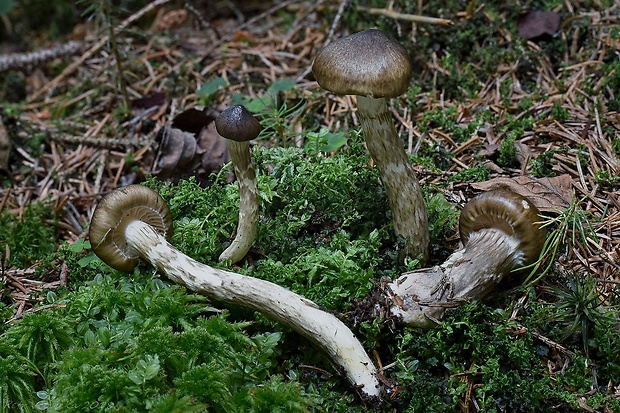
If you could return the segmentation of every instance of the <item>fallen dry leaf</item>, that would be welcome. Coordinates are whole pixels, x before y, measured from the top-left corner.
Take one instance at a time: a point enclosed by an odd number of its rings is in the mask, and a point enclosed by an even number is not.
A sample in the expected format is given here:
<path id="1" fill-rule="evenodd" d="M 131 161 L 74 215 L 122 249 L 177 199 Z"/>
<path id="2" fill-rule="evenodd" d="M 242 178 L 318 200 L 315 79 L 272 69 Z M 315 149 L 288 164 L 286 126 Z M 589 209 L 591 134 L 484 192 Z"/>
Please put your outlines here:
<path id="1" fill-rule="evenodd" d="M 160 155 L 152 171 L 154 175 L 162 179 L 176 178 L 182 173 L 187 172 L 188 166 L 193 169 L 192 161 L 196 154 L 197 143 L 195 135 L 189 132 L 185 132 L 176 128 L 166 126 L 162 138 L 159 149 Z"/>
<path id="2" fill-rule="evenodd" d="M 198 151 L 200 154 L 200 166 L 196 172 L 199 179 L 203 181 L 208 180 L 210 174 L 219 172 L 222 168 L 222 166 L 230 162 L 230 155 L 229 151 L 228 140 L 219 135 L 216 130 L 214 122 L 211 122 L 207 127 L 202 130 L 198 137 Z M 228 182 L 234 182 L 234 174 L 230 172 L 225 175 Z"/>
<path id="3" fill-rule="evenodd" d="M 533 40 L 545 35 L 551 36 L 557 32 L 559 28 L 561 20 L 560 14 L 555 12 L 550 12 L 532 11 L 520 15 L 517 21 L 517 28 L 519 36 L 529 40 Z"/>
<path id="4" fill-rule="evenodd" d="M 485 182 L 471 183 L 472 187 L 478 190 L 487 191 L 502 188 L 507 188 L 530 199 L 541 212 L 558 212 L 566 209 L 571 201 L 573 194 L 571 177 L 567 173 L 556 177 L 546 178 L 534 178 L 527 176 L 520 176 L 512 178 L 498 177 Z"/>
<path id="5" fill-rule="evenodd" d="M 197 109 L 188 109 L 178 115 L 164 128 L 164 132 L 159 135 L 160 143 L 158 155 L 152 168 L 153 174 L 159 178 L 174 181 L 192 176 L 196 177 L 197 181 L 202 184 L 208 184 L 210 175 L 219 172 L 223 166 L 230 161 L 227 140 L 223 138 L 215 131 L 214 118 Z M 228 181 L 232 181 L 232 176 L 227 176 Z"/>

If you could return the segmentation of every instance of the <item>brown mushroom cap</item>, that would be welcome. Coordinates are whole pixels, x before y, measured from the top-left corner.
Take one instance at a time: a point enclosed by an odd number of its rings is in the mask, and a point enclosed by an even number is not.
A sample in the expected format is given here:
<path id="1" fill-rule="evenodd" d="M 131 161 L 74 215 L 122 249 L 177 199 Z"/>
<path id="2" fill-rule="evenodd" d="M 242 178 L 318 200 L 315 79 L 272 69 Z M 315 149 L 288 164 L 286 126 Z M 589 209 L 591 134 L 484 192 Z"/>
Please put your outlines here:
<path id="1" fill-rule="evenodd" d="M 240 142 L 252 140 L 260 134 L 262 127 L 256 118 L 242 105 L 234 105 L 223 111 L 215 120 L 216 131 L 223 137 L 232 140 Z"/>
<path id="2" fill-rule="evenodd" d="M 493 228 L 498 229 L 509 235 L 517 237 L 524 254 L 524 265 L 529 265 L 537 260 L 544 243 L 546 235 L 545 229 L 541 227 L 540 222 L 539 211 L 533 203 L 525 197 L 507 189 L 499 189 L 479 194 L 466 204 L 461 213 L 459 224 L 459 230 L 462 242 L 465 246 L 469 239 L 470 234 L 485 228 Z"/>
<path id="3" fill-rule="evenodd" d="M 412 62 L 406 51 L 395 39 L 376 29 L 369 29 L 343 38 L 328 45 L 319 52 L 314 61 L 312 70 L 319 85 L 324 89 L 339 95 L 357 95 L 378 98 L 389 98 L 398 96 L 404 93 L 408 88 L 412 74 Z"/>
<path id="4" fill-rule="evenodd" d="M 89 230 L 89 236 L 92 248 L 96 255 L 113 268 L 122 271 L 129 272 L 138 265 L 138 257 L 127 243 L 125 237 L 125 230 L 128 224 L 138 219 L 150 225 L 167 238 L 172 235 L 172 221 L 168 207 L 162 197 L 156 192 L 149 188 L 139 185 L 130 185 L 114 191 L 104 196 L 94 211 Z"/>

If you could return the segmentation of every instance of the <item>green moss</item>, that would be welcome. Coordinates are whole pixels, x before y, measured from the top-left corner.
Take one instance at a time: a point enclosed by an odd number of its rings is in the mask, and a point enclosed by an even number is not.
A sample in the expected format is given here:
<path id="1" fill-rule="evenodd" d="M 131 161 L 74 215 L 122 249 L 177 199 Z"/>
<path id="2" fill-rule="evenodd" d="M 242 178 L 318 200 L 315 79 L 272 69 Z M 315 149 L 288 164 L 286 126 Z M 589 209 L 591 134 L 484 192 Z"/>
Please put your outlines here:
<path id="1" fill-rule="evenodd" d="M 516 151 L 515 142 L 517 137 L 515 133 L 509 133 L 501 142 L 499 151 L 498 164 L 505 167 L 514 167 L 518 166 L 518 161 L 516 157 Z"/>
<path id="2" fill-rule="evenodd" d="M 530 160 L 530 166 L 532 175 L 539 177 L 550 177 L 555 176 L 555 172 L 551 169 L 557 162 L 554 158 L 555 151 L 550 150 L 541 153 L 536 157 Z"/>
<path id="3" fill-rule="evenodd" d="M 4 264 L 9 266 L 13 265 L 22 268 L 28 267 L 35 262 L 46 258 L 55 251 L 57 243 L 55 225 L 56 221 L 52 207 L 43 203 L 33 203 L 24 209 L 20 218 L 4 210 L 0 215 L 0 245 L 6 246 L 10 252 L 10 258 Z"/>
<path id="4" fill-rule="evenodd" d="M 469 182 L 469 183 L 486 181 L 489 177 L 490 171 L 486 166 L 482 165 L 477 165 L 470 168 L 462 170 L 447 179 L 447 183 L 458 182 Z"/>
<path id="5" fill-rule="evenodd" d="M 446 320 L 430 331 L 423 333 L 407 329 L 398 335 L 394 352 L 397 356 L 397 370 L 396 374 L 402 387 L 401 400 L 406 401 L 409 411 L 436 411 L 459 412 L 458 402 L 466 399 L 469 390 L 468 383 L 475 383 L 472 396 L 476 399 L 482 411 L 543 411 L 554 406 L 566 406 L 551 379 L 547 374 L 545 364 L 539 362 L 539 349 L 529 334 L 513 335 L 505 313 L 475 302 L 450 312 Z M 429 404 L 433 407 L 426 409 Z"/>

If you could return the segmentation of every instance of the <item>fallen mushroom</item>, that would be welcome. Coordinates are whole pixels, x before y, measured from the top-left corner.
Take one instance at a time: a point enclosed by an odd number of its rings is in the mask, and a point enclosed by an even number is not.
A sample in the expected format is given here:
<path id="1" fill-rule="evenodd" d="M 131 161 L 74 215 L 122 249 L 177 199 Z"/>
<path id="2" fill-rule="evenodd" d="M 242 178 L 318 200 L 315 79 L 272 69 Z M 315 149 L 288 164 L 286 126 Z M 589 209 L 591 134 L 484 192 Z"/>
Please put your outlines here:
<path id="1" fill-rule="evenodd" d="M 428 250 L 429 238 L 427 215 L 420 186 L 412 166 L 406 154 L 387 107 L 386 98 L 396 97 L 404 93 L 409 85 L 412 73 L 412 63 L 405 49 L 397 41 L 378 30 L 372 29 L 356 33 L 328 45 L 317 54 L 312 69 L 319 86 L 338 95 L 357 95 L 358 113 L 369 152 L 376 163 L 384 185 L 392 213 L 395 233 L 405 238 L 407 245 L 407 254 L 413 257 L 421 256 L 423 260 L 428 259 Z"/>
<path id="2" fill-rule="evenodd" d="M 526 198 L 507 189 L 500 189 L 480 194 L 463 207 L 459 223 L 459 229 L 463 247 L 451 255 L 446 262 L 433 268 L 405 273 L 395 281 L 387 283 L 384 290 L 391 303 L 390 312 L 408 325 L 425 328 L 429 328 L 443 316 L 447 308 L 454 307 L 465 301 L 483 298 L 509 274 L 513 271 L 536 261 L 544 244 L 546 231 L 541 227 L 538 209 Z"/>
<path id="3" fill-rule="evenodd" d="M 94 211 L 89 231 L 90 242 L 96 255 L 113 268 L 123 271 L 130 271 L 137 265 L 139 257 L 146 260 L 175 282 L 191 290 L 227 304 L 238 305 L 258 311 L 286 325 L 305 337 L 326 353 L 337 365 L 341 366 L 348 379 L 364 397 L 378 401 L 381 391 L 377 370 L 359 341 L 345 324 L 333 315 L 319 308 L 315 303 L 271 282 L 214 268 L 196 261 L 175 249 L 167 240 L 172 228 L 168 207 L 159 194 L 149 188 L 138 185 L 131 185 L 116 190 L 104 196 Z"/>
<path id="4" fill-rule="evenodd" d="M 260 124 L 244 106 L 234 105 L 223 111 L 215 120 L 216 130 L 223 137 L 230 140 L 229 145 L 230 156 L 234 167 L 239 189 L 240 200 L 239 221 L 235 238 L 226 250 L 221 253 L 219 260 L 230 260 L 234 263 L 240 261 L 248 252 L 256 236 L 259 205 L 256 173 L 252 163 L 249 142 L 258 136 L 262 128 Z"/>

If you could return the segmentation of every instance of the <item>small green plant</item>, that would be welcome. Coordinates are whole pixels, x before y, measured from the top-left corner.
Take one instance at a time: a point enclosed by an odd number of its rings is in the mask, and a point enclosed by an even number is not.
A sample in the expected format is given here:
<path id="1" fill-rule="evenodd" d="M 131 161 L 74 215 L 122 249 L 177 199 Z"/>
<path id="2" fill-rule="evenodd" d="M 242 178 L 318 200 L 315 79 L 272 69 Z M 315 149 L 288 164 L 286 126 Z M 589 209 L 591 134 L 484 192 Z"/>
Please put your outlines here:
<path id="1" fill-rule="evenodd" d="M 515 142 L 517 137 L 517 133 L 508 133 L 506 137 L 502 141 L 500 145 L 498 161 L 498 165 L 505 167 L 514 167 L 518 165 L 518 162 L 516 156 L 516 151 Z"/>
<path id="2" fill-rule="evenodd" d="M 34 364 L 38 366 L 49 366 L 58 360 L 62 351 L 66 348 L 73 342 L 69 325 L 63 318 L 51 311 L 45 311 L 26 315 L 21 322 L 5 334 L 5 338 L 15 343 L 22 354 Z"/>
<path id="3" fill-rule="evenodd" d="M 27 267 L 36 261 L 44 259 L 56 249 L 55 219 L 52 207 L 43 203 L 33 203 L 26 208 L 20 218 L 6 211 L 0 213 L 0 249 L 3 253 L 8 250 L 10 255 L 3 257 L 5 266 Z"/>
<path id="4" fill-rule="evenodd" d="M 396 371 L 392 373 L 399 381 L 405 400 L 410 400 L 410 411 L 460 412 L 458 406 L 470 403 L 469 397 L 475 398 L 481 411 L 542 411 L 559 400 L 550 400 L 555 396 L 550 386 L 550 377 L 541 374 L 544 368 L 537 360 L 537 348 L 529 334 L 515 336 L 512 332 L 507 313 L 480 303 L 470 303 L 448 313 L 448 317 L 442 323 L 426 333 L 405 329 L 397 335 L 396 346 L 393 352 L 396 356 Z"/>
<path id="5" fill-rule="evenodd" d="M 285 78 L 277 81 L 273 83 L 268 87 L 263 96 L 252 99 L 247 98 L 246 96 L 238 95 L 233 95 L 233 104 L 239 104 L 243 105 L 259 119 L 263 129 L 259 138 L 263 137 L 278 143 L 283 146 L 291 146 L 293 136 L 301 134 L 295 131 L 295 127 L 299 122 L 305 109 L 306 104 L 305 100 L 301 99 L 291 103 L 289 97 L 296 84 L 294 80 Z"/>
<path id="6" fill-rule="evenodd" d="M 439 245 L 456 227 L 458 220 L 459 213 L 456 207 L 447 201 L 444 195 L 440 193 L 436 193 L 427 198 L 426 203 L 429 215 L 428 219 L 429 223 L 429 228 L 431 244 Z"/>
<path id="7" fill-rule="evenodd" d="M 0 336 L 0 413 L 30 413 L 34 411 L 33 406 L 35 390 L 35 377 L 39 374 L 36 366 L 26 357 L 22 355 L 17 347 L 13 346 L 9 340 L 4 337 Z"/>
<path id="8" fill-rule="evenodd" d="M 329 153 L 337 150 L 347 144 L 347 136 L 342 132 L 332 133 L 326 128 L 321 128 L 319 132 L 308 132 L 305 134 L 306 142 L 304 148 L 307 155 L 316 155 L 320 153 Z"/>
<path id="9" fill-rule="evenodd" d="M 535 158 L 531 159 L 530 164 L 532 174 L 537 177 L 551 177 L 556 175 L 552 168 L 557 162 L 554 158 L 555 150 L 548 150 L 541 153 Z"/>
<path id="10" fill-rule="evenodd" d="M 604 187 L 616 187 L 620 182 L 620 177 L 611 174 L 606 170 L 600 169 L 595 172 L 595 176 L 594 176 L 596 183 Z"/>
<path id="11" fill-rule="evenodd" d="M 604 308 L 604 301 L 600 292 L 597 288 L 596 281 L 592 276 L 572 274 L 567 277 L 567 283 L 566 288 L 561 288 L 555 287 L 551 288 L 551 293 L 558 299 L 554 305 L 556 311 L 552 319 L 560 323 L 564 328 L 565 332 L 562 339 L 565 340 L 575 333 L 580 333 L 584 350 L 587 355 L 591 346 L 590 340 L 592 335 L 596 328 L 604 323 L 614 322 L 615 318 L 609 315 L 610 308 Z"/>
<path id="12" fill-rule="evenodd" d="M 563 211 L 558 211 L 558 216 L 543 216 L 544 220 L 542 226 L 549 229 L 547 237 L 544 243 L 539 259 L 534 263 L 526 268 L 531 270 L 524 284 L 532 284 L 537 282 L 551 270 L 559 253 L 561 248 L 566 248 L 569 250 L 573 248 L 577 248 L 578 244 L 587 245 L 589 239 L 598 242 L 598 237 L 591 223 L 592 217 L 583 210 L 580 205 L 583 199 L 573 198 L 567 208 Z"/>
<path id="13" fill-rule="evenodd" d="M 201 88 L 197 92 L 197 96 L 198 94 L 200 104 L 205 106 L 209 106 L 213 104 L 214 99 L 219 91 L 227 86 L 226 80 L 222 77 L 218 76 L 204 83 Z"/>
<path id="14" fill-rule="evenodd" d="M 470 183 L 477 182 L 482 182 L 488 180 L 490 172 L 489 168 L 483 165 L 477 165 L 468 169 L 464 169 L 453 175 L 449 177 L 446 181 L 446 183 L 461 182 L 466 182 Z"/>
<path id="15" fill-rule="evenodd" d="M 559 122 L 563 122 L 565 121 L 569 118 L 569 114 L 568 110 L 563 107 L 561 102 L 556 102 L 552 105 L 551 110 L 551 116 L 556 120 Z"/>

